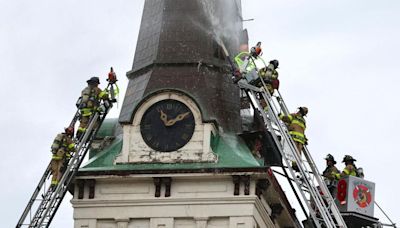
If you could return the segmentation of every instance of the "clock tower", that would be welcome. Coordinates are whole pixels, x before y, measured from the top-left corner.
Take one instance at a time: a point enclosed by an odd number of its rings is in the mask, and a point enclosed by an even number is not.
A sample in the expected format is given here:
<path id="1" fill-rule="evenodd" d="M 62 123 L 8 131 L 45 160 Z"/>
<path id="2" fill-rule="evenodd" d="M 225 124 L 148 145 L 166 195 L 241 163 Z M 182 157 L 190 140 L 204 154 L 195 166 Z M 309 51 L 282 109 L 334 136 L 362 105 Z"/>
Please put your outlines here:
<path id="1" fill-rule="evenodd" d="M 75 181 L 73 204 L 75 227 L 84 228 L 225 228 L 300 227 L 294 212 L 270 169 L 264 164 L 264 160 L 252 153 L 252 148 L 238 136 L 242 131 L 242 122 L 240 114 L 240 89 L 231 82 L 229 67 L 219 44 L 221 40 L 232 55 L 239 53 L 239 47 L 247 46 L 247 32 L 242 28 L 241 0 L 145 0 L 141 25 L 132 70 L 127 73 L 129 83 L 119 118 L 106 120 L 97 134 L 97 140 L 93 142 L 89 160 L 79 171 Z"/>
<path id="2" fill-rule="evenodd" d="M 218 156 L 212 151 L 210 138 L 222 132 L 227 133 L 239 133 L 241 129 L 239 88 L 231 82 L 225 59 L 217 40 L 222 40 L 231 52 L 237 54 L 240 44 L 248 41 L 239 39 L 243 33 L 240 1 L 231 0 L 217 1 L 146 1 L 132 70 L 128 73 L 129 83 L 119 120 L 123 127 L 124 135 L 131 135 L 124 138 L 122 153 L 115 161 L 116 164 L 131 163 L 144 163 L 161 162 L 165 163 L 200 162 L 217 162 Z"/>

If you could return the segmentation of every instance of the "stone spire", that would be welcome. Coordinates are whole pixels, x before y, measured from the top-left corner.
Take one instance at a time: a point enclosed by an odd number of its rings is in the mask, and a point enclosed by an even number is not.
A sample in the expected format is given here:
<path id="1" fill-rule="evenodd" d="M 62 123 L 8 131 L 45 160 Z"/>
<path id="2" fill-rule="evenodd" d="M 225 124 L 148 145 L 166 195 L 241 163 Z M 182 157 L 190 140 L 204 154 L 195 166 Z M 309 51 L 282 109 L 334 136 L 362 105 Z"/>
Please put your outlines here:
<path id="1" fill-rule="evenodd" d="M 240 132 L 240 114 L 239 89 L 231 82 L 225 58 L 217 41 L 222 39 L 232 56 L 237 53 L 240 45 L 240 38 L 243 31 L 242 26 L 241 5 L 239 0 L 221 0 L 217 1 L 211 0 L 146 0 L 143 13 L 133 66 L 131 71 L 127 73 L 129 83 L 119 119 L 120 123 L 127 124 L 131 122 L 138 103 L 149 95 L 164 90 L 178 90 L 193 98 L 199 104 L 204 122 L 214 122 L 228 132 Z"/>

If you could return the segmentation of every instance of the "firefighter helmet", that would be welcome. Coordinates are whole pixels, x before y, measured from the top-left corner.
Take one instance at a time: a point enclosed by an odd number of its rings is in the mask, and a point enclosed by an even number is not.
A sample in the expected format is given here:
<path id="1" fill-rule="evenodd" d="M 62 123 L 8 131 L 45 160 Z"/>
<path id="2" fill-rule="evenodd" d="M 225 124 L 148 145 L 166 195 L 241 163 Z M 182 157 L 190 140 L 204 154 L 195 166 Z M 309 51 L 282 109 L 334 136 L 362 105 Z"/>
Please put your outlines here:
<path id="1" fill-rule="evenodd" d="M 335 165 L 336 163 L 336 162 L 333 156 L 334 155 L 328 154 L 327 155 L 325 158 L 325 160 L 330 161 L 332 161 Z"/>
<path id="2" fill-rule="evenodd" d="M 271 64 L 273 65 L 275 69 L 278 68 L 279 64 L 279 61 L 277 60 L 271 60 L 270 63 Z"/>
<path id="3" fill-rule="evenodd" d="M 91 77 L 88 81 L 87 79 L 87 83 L 90 84 L 100 84 L 100 81 L 98 77 Z"/>
<path id="4" fill-rule="evenodd" d="M 301 112 L 303 116 L 306 116 L 308 113 L 308 108 L 306 107 L 299 107 L 300 114 Z"/>
<path id="5" fill-rule="evenodd" d="M 353 162 L 357 160 L 352 157 L 353 156 L 347 155 L 345 155 L 342 162 L 354 161 Z"/>
<path id="6" fill-rule="evenodd" d="M 68 135 L 73 136 L 74 134 L 74 128 L 72 127 L 69 127 L 65 128 L 65 133 Z"/>

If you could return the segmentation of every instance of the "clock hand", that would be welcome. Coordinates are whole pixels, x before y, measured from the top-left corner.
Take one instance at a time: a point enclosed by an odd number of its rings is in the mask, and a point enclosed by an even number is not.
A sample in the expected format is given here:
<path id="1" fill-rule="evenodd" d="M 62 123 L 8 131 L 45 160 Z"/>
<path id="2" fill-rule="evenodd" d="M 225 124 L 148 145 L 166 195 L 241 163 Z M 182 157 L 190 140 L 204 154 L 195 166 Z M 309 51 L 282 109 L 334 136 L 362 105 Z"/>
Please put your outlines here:
<path id="1" fill-rule="evenodd" d="M 180 121 L 184 119 L 186 116 L 190 114 L 190 112 L 186 112 L 186 113 L 181 114 L 176 117 L 176 121 Z"/>
<path id="2" fill-rule="evenodd" d="M 163 122 L 165 126 L 169 126 L 166 124 L 168 123 L 167 118 L 167 116 L 161 109 L 160 114 L 160 118 Z"/>
<path id="3" fill-rule="evenodd" d="M 173 120 L 169 120 L 166 124 L 166 126 L 171 126 L 175 124 L 177 122 L 183 120 L 186 116 L 190 114 L 190 112 L 185 112 L 187 113 L 180 114 L 174 119 Z"/>
<path id="4" fill-rule="evenodd" d="M 176 120 L 174 119 L 172 120 L 168 120 L 168 122 L 164 125 L 167 126 L 171 126 L 175 124 L 176 122 Z"/>

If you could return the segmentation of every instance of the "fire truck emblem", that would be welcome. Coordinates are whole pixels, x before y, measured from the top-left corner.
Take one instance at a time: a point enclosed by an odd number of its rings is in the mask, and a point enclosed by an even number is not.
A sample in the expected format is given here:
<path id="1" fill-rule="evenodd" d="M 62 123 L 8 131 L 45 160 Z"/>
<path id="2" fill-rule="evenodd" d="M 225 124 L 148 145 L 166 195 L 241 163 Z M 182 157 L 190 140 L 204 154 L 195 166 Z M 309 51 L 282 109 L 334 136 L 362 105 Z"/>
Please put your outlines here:
<path id="1" fill-rule="evenodd" d="M 370 205 L 372 198 L 370 191 L 366 186 L 362 184 L 357 184 L 359 185 L 356 185 L 353 191 L 353 196 L 354 200 L 357 204 L 359 207 L 364 208 Z"/>

